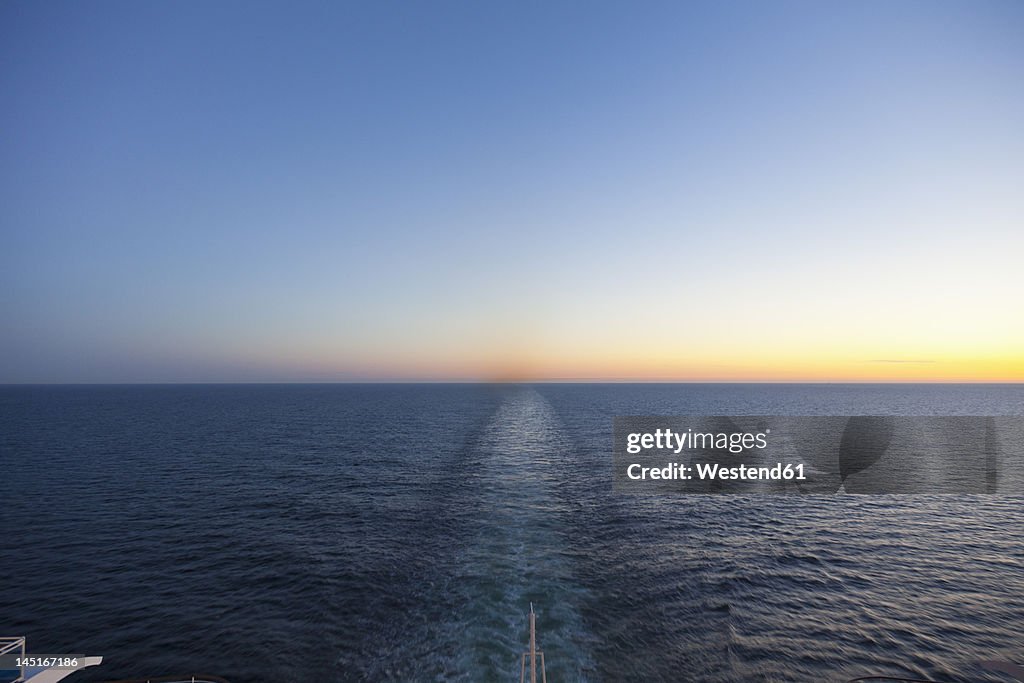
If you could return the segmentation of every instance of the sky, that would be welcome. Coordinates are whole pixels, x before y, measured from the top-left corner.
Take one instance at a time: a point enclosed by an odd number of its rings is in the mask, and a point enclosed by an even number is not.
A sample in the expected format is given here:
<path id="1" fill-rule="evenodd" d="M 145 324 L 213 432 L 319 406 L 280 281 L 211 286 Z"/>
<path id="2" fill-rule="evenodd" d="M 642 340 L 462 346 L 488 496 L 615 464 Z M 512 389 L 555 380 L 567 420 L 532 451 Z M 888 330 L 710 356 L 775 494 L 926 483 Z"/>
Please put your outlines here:
<path id="1" fill-rule="evenodd" d="M 1024 4 L 1017 2 L 549 2 L 15 2 L 0 5 L 0 383 L 483 380 L 839 381 L 1024 381 Z"/>

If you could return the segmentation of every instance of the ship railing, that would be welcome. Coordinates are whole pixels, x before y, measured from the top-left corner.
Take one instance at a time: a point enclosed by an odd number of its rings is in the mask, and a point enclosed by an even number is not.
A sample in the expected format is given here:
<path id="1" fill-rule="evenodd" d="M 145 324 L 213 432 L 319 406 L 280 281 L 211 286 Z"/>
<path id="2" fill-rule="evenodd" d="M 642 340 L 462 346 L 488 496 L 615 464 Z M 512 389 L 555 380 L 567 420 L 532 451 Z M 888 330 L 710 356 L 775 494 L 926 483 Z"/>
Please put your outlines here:
<path id="1" fill-rule="evenodd" d="M 527 663 L 529 660 L 530 683 L 537 683 L 537 666 L 539 657 L 541 677 L 541 683 L 547 683 L 546 674 L 546 670 L 543 651 L 537 649 L 536 628 L 535 620 L 536 618 L 532 602 L 530 603 L 529 622 L 530 638 L 529 651 L 522 653 L 521 660 L 521 670 L 520 683 L 526 683 Z"/>
<path id="2" fill-rule="evenodd" d="M 23 635 L 18 637 L 0 637 L 0 656 L 7 655 L 16 655 L 23 659 L 26 653 L 26 639 Z M 25 679 L 25 667 L 21 666 L 14 669 L 6 670 L 0 672 L 0 676 L 5 676 L 11 672 L 18 671 L 18 676 L 13 679 L 4 679 L 4 683 L 18 683 Z"/>

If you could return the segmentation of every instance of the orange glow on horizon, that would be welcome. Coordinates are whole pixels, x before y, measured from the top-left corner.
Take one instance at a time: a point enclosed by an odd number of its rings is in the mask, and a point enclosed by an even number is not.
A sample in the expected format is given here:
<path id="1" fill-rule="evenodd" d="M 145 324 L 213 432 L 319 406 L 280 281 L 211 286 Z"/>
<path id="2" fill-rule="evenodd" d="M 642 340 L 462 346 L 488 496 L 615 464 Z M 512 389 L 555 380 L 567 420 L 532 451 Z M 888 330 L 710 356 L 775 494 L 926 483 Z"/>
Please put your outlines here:
<path id="1" fill-rule="evenodd" d="M 1008 354 L 977 357 L 844 358 L 833 356 L 769 356 L 749 358 L 703 356 L 690 358 L 602 356 L 581 351 L 575 358 L 526 353 L 503 356 L 481 350 L 478 354 L 432 356 L 428 354 L 403 355 L 337 359 L 332 362 L 309 362 L 310 355 L 304 359 L 293 357 L 288 366 L 302 376 L 327 379 L 340 378 L 367 381 L 457 381 L 520 382 L 572 381 L 643 382 L 745 382 L 954 383 L 1024 383 L 1024 356 Z"/>

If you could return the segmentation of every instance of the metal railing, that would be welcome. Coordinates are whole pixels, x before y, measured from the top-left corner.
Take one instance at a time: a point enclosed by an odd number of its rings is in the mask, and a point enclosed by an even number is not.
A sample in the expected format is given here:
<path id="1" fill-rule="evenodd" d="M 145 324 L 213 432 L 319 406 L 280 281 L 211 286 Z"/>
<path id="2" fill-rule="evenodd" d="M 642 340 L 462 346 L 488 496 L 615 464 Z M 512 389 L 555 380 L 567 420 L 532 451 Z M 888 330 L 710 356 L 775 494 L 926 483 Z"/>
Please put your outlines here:
<path id="1" fill-rule="evenodd" d="M 541 679 L 542 683 L 547 683 L 546 675 L 546 671 L 543 651 L 537 650 L 535 622 L 535 615 L 532 602 L 531 601 L 529 616 L 530 642 L 528 652 L 523 652 L 521 658 L 521 670 L 520 683 L 526 683 L 527 660 L 529 661 L 530 679 L 530 683 L 537 683 L 537 658 L 540 657 L 540 663 Z"/>
<path id="2" fill-rule="evenodd" d="M 23 659 L 26 653 L 26 639 L 23 635 L 19 637 L 0 637 L 0 656 L 16 653 Z M 18 683 L 25 680 L 25 668 L 23 665 L 14 669 L 8 671 L 13 671 L 17 670 L 19 673 L 18 677 L 3 683 Z"/>

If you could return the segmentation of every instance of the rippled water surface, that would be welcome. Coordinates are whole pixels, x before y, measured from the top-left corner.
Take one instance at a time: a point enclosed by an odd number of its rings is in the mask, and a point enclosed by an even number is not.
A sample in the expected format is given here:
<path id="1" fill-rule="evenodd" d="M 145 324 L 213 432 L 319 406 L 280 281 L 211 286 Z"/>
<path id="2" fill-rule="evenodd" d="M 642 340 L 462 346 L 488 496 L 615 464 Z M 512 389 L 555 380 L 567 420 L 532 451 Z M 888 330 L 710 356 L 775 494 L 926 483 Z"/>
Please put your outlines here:
<path id="1" fill-rule="evenodd" d="M 1021 414 L 1024 386 L 723 385 L 312 385 L 0 388 L 0 460 L 4 493 L 0 524 L 0 635 L 27 635 L 33 652 L 105 654 L 104 667 L 76 674 L 70 681 L 203 671 L 236 681 L 517 681 L 530 601 L 537 606 L 539 635 L 552 681 L 837 681 L 874 671 L 955 681 L 1011 680 L 976 668 L 977 659 L 1024 659 L 1024 498 L 973 496 L 630 496 L 611 492 L 611 418 L 630 414 L 868 414 L 947 415 Z"/>

